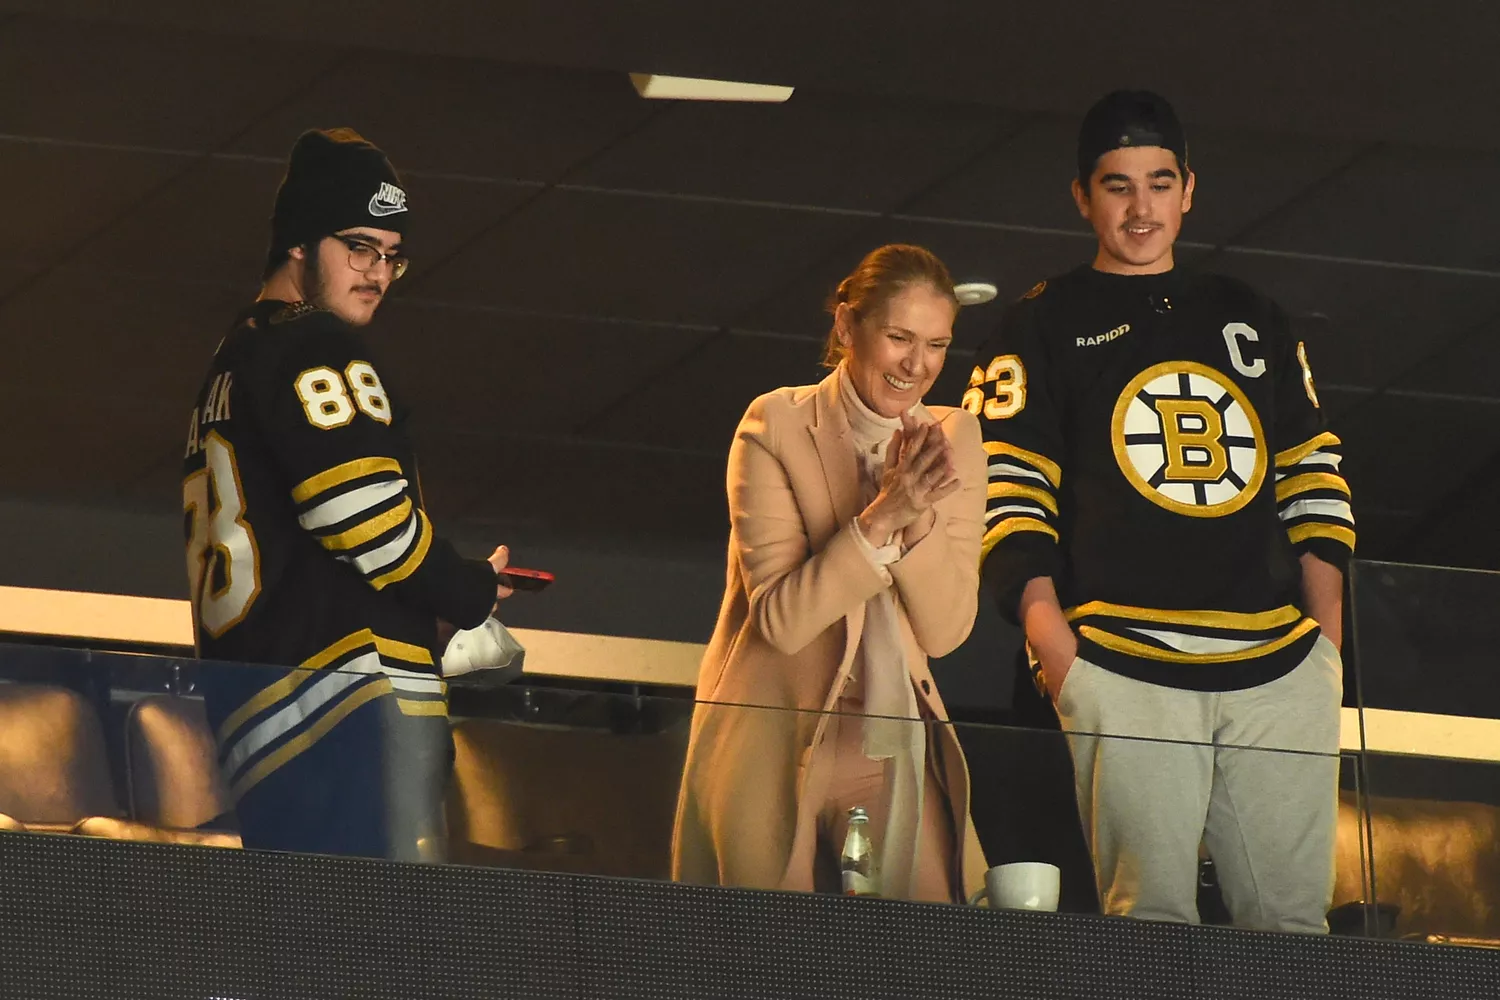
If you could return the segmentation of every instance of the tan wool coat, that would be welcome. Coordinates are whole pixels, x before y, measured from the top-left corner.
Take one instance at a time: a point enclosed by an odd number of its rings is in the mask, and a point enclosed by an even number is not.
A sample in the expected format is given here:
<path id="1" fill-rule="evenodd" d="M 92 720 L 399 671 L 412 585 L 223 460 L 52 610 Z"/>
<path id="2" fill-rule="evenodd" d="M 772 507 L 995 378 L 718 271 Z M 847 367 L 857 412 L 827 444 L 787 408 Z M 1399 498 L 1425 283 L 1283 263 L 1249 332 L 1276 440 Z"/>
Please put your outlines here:
<path id="1" fill-rule="evenodd" d="M 812 754 L 828 732 L 828 711 L 834 708 L 849 681 L 864 622 L 866 601 L 886 587 L 853 536 L 852 521 L 862 509 L 857 457 L 835 372 L 815 386 L 782 388 L 754 400 L 741 421 L 729 454 L 727 481 L 731 522 L 726 589 L 716 629 L 700 668 L 694 717 L 674 828 L 672 865 L 675 879 L 706 884 L 810 891 L 820 802 L 811 801 L 831 754 Z M 946 721 L 947 715 L 926 660 L 950 652 L 968 636 L 975 617 L 986 483 L 981 434 L 975 417 L 960 409 L 930 407 L 953 446 L 961 488 L 937 504 L 937 521 L 928 534 L 891 567 L 902 642 L 923 716 Z M 929 761 L 947 792 L 957 838 L 952 851 L 961 884 L 969 894 L 982 886 L 985 861 L 969 817 L 969 779 L 964 757 L 951 725 L 937 725 Z"/>

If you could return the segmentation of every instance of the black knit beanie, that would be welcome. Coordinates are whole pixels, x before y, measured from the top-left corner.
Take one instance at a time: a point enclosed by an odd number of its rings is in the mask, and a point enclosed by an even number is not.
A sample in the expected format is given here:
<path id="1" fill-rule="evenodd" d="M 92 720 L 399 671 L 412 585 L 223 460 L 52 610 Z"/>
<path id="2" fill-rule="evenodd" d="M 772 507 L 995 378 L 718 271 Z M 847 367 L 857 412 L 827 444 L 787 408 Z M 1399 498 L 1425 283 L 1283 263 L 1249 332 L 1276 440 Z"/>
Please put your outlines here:
<path id="1" fill-rule="evenodd" d="M 1119 90 L 1102 97 L 1086 114 L 1080 129 L 1077 152 L 1078 178 L 1086 190 L 1099 158 L 1117 148 L 1143 146 L 1161 147 L 1174 153 L 1185 182 L 1188 165 L 1188 148 L 1185 133 L 1171 105 L 1161 96 L 1152 92 Z"/>
<path id="2" fill-rule="evenodd" d="M 350 228 L 365 226 L 406 234 L 409 216 L 405 193 L 399 177 L 385 155 L 351 128 L 322 129 L 303 132 L 291 151 L 287 171 L 279 189 L 273 210 L 267 272 L 286 259 L 288 250 Z"/>

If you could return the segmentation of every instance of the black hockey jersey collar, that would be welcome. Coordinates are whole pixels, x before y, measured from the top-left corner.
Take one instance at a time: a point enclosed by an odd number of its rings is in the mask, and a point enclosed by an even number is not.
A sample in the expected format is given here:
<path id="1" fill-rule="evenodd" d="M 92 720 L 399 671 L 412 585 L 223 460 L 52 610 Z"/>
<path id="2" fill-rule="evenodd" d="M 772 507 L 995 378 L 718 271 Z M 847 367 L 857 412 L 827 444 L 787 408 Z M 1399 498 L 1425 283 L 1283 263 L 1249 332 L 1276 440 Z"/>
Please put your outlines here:
<path id="1" fill-rule="evenodd" d="M 1173 298 L 1182 295 L 1191 283 L 1191 275 L 1179 268 L 1156 274 L 1122 274 L 1100 271 L 1088 264 L 1073 271 L 1073 276 L 1082 284 L 1084 293 L 1101 301 L 1120 304 L 1145 302 L 1158 312 L 1170 312 Z"/>
<path id="2" fill-rule="evenodd" d="M 1153 274 L 1122 274 L 1097 270 L 1090 263 L 1075 269 L 1073 275 L 1091 286 L 1091 290 L 1102 291 L 1115 294 L 1141 292 L 1148 294 L 1172 290 L 1180 290 L 1190 283 L 1192 274 L 1176 266 L 1172 270 Z"/>

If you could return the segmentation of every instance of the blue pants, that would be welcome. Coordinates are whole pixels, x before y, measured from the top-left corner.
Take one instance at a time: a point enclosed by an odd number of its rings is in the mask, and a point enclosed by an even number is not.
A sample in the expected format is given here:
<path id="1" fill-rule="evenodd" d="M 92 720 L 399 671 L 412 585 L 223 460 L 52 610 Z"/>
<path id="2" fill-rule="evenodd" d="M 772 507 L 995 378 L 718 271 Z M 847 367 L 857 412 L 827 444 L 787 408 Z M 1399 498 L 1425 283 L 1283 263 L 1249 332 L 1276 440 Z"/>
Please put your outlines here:
<path id="1" fill-rule="evenodd" d="M 220 762 L 233 797 L 245 848 L 373 857 L 412 861 L 442 861 L 446 853 L 444 797 L 452 766 L 453 747 L 445 706 L 441 700 L 414 701 L 399 695 L 385 676 L 204 663 L 201 676 L 209 720 L 218 741 Z"/>

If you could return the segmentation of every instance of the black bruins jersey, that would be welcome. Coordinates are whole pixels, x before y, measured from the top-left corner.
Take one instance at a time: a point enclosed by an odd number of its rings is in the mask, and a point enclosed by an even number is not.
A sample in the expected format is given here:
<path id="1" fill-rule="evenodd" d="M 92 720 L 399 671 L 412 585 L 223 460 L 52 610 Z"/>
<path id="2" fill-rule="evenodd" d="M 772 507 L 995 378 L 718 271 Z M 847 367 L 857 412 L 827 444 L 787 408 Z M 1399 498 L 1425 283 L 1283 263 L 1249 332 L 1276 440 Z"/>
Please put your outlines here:
<path id="1" fill-rule="evenodd" d="M 1301 610 L 1299 553 L 1307 552 L 1344 569 L 1356 541 L 1348 487 L 1340 472 L 1340 441 L 1325 428 L 1304 346 L 1293 338 L 1282 310 L 1232 278 L 1175 272 L 1145 276 L 1113 275 L 1086 266 L 1038 285 L 1008 310 L 992 340 L 980 352 L 963 402 L 983 426 L 989 479 L 982 573 L 1005 615 L 1015 621 L 1023 585 L 1033 577 L 1050 576 L 1079 639 L 1079 656 L 1122 674 L 1182 688 L 1226 690 L 1262 684 L 1295 668 L 1317 639 L 1319 626 Z"/>
<path id="2" fill-rule="evenodd" d="M 434 533 L 421 501 L 403 408 L 387 394 L 363 337 L 332 314 L 309 306 L 267 301 L 248 309 L 220 344 L 192 414 L 184 463 L 184 505 L 187 560 L 199 654 L 205 658 L 340 671 L 314 686 L 331 712 L 393 690 L 404 713 L 415 715 L 445 715 L 444 688 L 436 676 L 438 618 L 465 629 L 482 623 L 495 601 L 495 575 L 487 562 L 464 559 Z M 219 728 L 230 744 L 240 729 L 252 735 L 262 717 L 291 705 L 299 719 L 309 714 L 309 704 L 293 705 L 308 674 L 297 673 L 279 689 L 258 694 Z M 269 745 L 227 748 L 226 770 L 233 776 Z M 355 685 L 361 676 L 381 681 L 376 685 Z"/>

